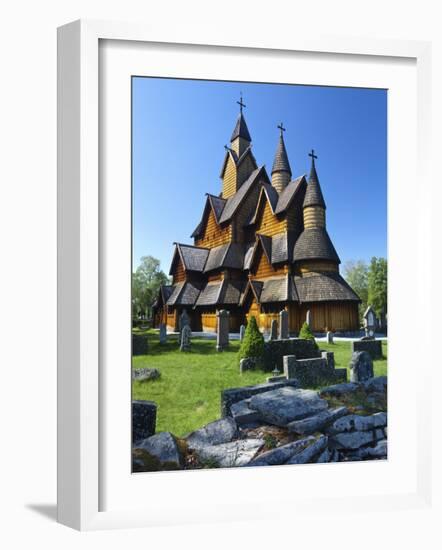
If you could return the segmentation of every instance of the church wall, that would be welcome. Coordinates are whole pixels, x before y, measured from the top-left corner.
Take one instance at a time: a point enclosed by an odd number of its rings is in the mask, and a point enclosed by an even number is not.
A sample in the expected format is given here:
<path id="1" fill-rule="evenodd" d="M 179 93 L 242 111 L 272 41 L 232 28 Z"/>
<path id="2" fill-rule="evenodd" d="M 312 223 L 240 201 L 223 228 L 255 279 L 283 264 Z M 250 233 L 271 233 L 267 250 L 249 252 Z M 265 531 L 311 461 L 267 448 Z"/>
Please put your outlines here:
<path id="1" fill-rule="evenodd" d="M 204 229 L 204 233 L 201 238 L 195 239 L 196 246 L 211 248 L 227 243 L 231 241 L 231 225 L 222 228 L 218 225 L 216 221 L 212 210 L 210 210 L 210 213 L 207 219 L 206 225 Z"/>
<path id="2" fill-rule="evenodd" d="M 287 227 L 286 219 L 279 219 L 272 213 L 271 208 L 267 200 L 266 199 L 264 208 L 257 225 L 256 232 L 264 235 L 271 236 L 281 233 L 286 231 Z"/>
<path id="3" fill-rule="evenodd" d="M 261 279 L 274 276 L 283 275 L 287 273 L 287 266 L 280 266 L 276 268 L 271 265 L 261 247 L 257 253 L 257 257 L 254 263 L 257 266 L 255 271 L 252 276 L 253 279 Z"/>
<path id="4" fill-rule="evenodd" d="M 307 311 L 310 310 L 311 322 L 311 329 L 316 332 L 337 331 L 354 331 L 359 329 L 358 303 L 352 302 L 319 302 L 321 303 L 289 304 L 289 327 L 291 332 L 298 332 L 306 319 Z"/>
<path id="5" fill-rule="evenodd" d="M 316 206 L 311 207 L 304 208 L 304 227 L 307 228 L 321 227 L 325 228 L 325 212 L 324 208 Z"/>
<path id="6" fill-rule="evenodd" d="M 173 282 L 175 285 L 175 283 L 184 281 L 186 277 L 184 267 L 182 262 L 180 258 L 176 263 L 175 272 L 174 270 L 173 277 Z"/>
<path id="7" fill-rule="evenodd" d="M 223 181 L 223 186 L 222 197 L 227 198 L 231 196 L 236 192 L 237 176 L 237 170 L 234 162 L 230 156 L 229 156 L 226 167 L 224 172 Z"/>
<path id="8" fill-rule="evenodd" d="M 338 272 L 339 270 L 338 266 L 335 262 L 319 261 L 305 261 L 296 268 L 300 273 L 313 272 Z"/>

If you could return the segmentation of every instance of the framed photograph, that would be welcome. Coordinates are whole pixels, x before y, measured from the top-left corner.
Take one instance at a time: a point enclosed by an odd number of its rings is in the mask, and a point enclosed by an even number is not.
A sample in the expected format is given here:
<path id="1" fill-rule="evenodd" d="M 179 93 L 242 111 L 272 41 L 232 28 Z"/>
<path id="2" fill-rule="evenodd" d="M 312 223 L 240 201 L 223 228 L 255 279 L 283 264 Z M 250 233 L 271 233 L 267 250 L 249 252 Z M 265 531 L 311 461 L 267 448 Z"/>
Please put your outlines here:
<path id="1" fill-rule="evenodd" d="M 58 499 L 59 521 L 78 530 L 265 518 L 271 508 L 283 517 L 340 504 L 343 512 L 356 504 L 365 510 L 427 506 L 430 496 L 428 400 L 424 390 L 429 371 L 416 381 L 413 358 L 404 343 L 412 322 L 431 310 L 431 248 L 421 245 L 432 241 L 425 220 L 431 207 L 431 187 L 426 184 L 430 107 L 427 96 L 430 46 L 426 43 L 340 39 L 291 39 L 270 45 L 263 42 L 198 43 L 197 38 L 156 36 L 140 27 L 125 24 L 81 21 L 59 28 L 58 90 L 59 270 Z M 425 334 L 415 343 L 413 355 L 429 354 Z M 415 250 L 416 269 L 406 269 L 410 249 Z"/>

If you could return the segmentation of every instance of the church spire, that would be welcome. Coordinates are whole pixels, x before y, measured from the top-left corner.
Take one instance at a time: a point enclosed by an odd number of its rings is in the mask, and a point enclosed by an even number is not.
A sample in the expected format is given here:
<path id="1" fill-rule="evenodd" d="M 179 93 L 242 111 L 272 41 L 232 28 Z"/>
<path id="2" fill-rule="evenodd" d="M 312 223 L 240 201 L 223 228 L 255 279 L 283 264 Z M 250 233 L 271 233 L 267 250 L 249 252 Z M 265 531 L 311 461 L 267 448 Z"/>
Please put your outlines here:
<path id="1" fill-rule="evenodd" d="M 309 179 L 303 204 L 304 218 L 304 228 L 316 228 L 320 227 L 325 228 L 325 212 L 326 206 L 321 189 L 316 169 L 315 159 L 319 158 L 315 155 L 313 148 L 309 155 L 312 159 Z"/>
<path id="2" fill-rule="evenodd" d="M 291 170 L 285 145 L 283 136 L 283 132 L 286 130 L 281 123 L 278 127 L 280 130 L 279 140 L 272 168 L 272 186 L 280 193 L 287 186 L 290 181 L 292 173 Z"/>
<path id="3" fill-rule="evenodd" d="M 237 101 L 240 107 L 240 112 L 237 119 L 235 127 L 233 131 L 230 139 L 231 143 L 231 149 L 236 152 L 239 157 L 250 144 L 252 140 L 243 114 L 243 110 L 246 106 L 243 102 L 243 97 L 241 92 L 239 101 Z"/>

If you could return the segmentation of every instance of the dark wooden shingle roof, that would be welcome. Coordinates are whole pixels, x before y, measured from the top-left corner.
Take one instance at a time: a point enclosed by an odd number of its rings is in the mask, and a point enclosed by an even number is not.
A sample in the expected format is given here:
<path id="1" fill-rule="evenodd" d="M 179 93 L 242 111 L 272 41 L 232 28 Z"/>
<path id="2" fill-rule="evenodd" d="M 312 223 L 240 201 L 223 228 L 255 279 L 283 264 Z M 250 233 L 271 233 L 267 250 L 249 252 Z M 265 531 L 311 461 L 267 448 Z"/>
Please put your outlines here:
<path id="1" fill-rule="evenodd" d="M 304 230 L 298 238 L 295 244 L 293 254 L 293 260 L 295 261 L 316 259 L 321 260 L 329 260 L 340 263 L 340 260 L 328 234 L 324 228 L 310 228 Z"/>
<path id="2" fill-rule="evenodd" d="M 275 209 L 275 214 L 280 214 L 284 212 L 290 205 L 298 193 L 300 193 L 306 184 L 306 180 L 305 175 L 303 175 L 291 181 L 279 195 L 278 202 Z"/>
<path id="3" fill-rule="evenodd" d="M 209 249 L 200 247 L 196 247 L 191 245 L 185 245 L 180 243 L 176 243 L 176 246 L 183 263 L 184 267 L 187 271 L 193 271 L 202 272 L 209 254 Z"/>
<path id="4" fill-rule="evenodd" d="M 355 293 L 339 273 L 333 272 L 329 272 L 315 273 L 305 273 L 302 277 L 295 276 L 295 283 L 299 297 L 300 302 L 346 301 L 360 301 L 359 297 Z"/>
<path id="5" fill-rule="evenodd" d="M 316 170 L 314 159 L 312 159 L 312 163 L 311 170 L 307 187 L 306 193 L 304 198 L 303 207 L 319 206 L 325 209 L 326 207 L 325 201 L 322 192 Z"/>
<path id="6" fill-rule="evenodd" d="M 278 144 L 275 156 L 271 173 L 282 171 L 288 172 L 290 175 L 292 174 L 284 141 L 282 133 L 279 138 Z"/>
<path id="7" fill-rule="evenodd" d="M 242 138 L 249 142 L 253 141 L 252 140 L 242 111 L 238 116 L 235 127 L 232 133 L 230 141 L 234 141 L 238 137 Z"/>

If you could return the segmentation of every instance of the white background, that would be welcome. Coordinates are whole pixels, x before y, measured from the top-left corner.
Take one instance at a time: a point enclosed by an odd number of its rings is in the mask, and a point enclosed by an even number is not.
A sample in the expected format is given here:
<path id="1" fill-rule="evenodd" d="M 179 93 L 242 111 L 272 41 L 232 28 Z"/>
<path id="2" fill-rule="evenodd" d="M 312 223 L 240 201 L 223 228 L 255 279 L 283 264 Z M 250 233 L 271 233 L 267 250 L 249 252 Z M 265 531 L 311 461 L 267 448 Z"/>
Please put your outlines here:
<path id="1" fill-rule="evenodd" d="M 79 17 L 136 21 L 167 28 L 204 28 L 208 37 L 267 35 L 270 39 L 280 33 L 289 35 L 301 28 L 320 34 L 345 34 L 434 41 L 433 81 L 434 143 L 441 147 L 442 109 L 435 99 L 442 96 L 441 68 L 442 60 L 441 17 L 436 10 L 437 2 L 336 1 L 293 2 L 224 1 L 219 3 L 170 0 L 164 3 L 125 0 L 117 2 L 100 0 L 52 2 L 12 2 L 2 7 L 0 112 L 0 181 L 2 192 L 0 218 L 2 242 L 1 298 L 2 324 L 0 333 L 2 374 L 1 381 L 1 519 L 0 542 L 3 547 L 92 548 L 103 545 L 110 549 L 133 544 L 159 549 L 175 546 L 182 548 L 268 548 L 280 544 L 309 548 L 339 548 L 351 544 L 361 549 L 375 547 L 440 548 L 441 538 L 436 519 L 442 515 L 439 489 L 433 511 L 404 511 L 377 517 L 356 514 L 342 518 L 336 508 L 325 518 L 304 517 L 289 524 L 276 523 L 277 511 L 269 509 L 269 522 L 164 529 L 78 534 L 54 523 L 55 510 L 56 356 L 56 57 L 56 27 Z M 440 457 L 440 436 L 439 383 L 428 389 L 434 396 L 435 457 Z M 440 256 L 440 220 L 433 220 L 435 253 Z M 412 335 L 439 318 L 435 316 L 409 328 Z M 440 169 L 434 173 L 441 201 Z M 435 468 L 434 482 L 440 490 L 440 473 Z M 441 311 L 440 296 L 435 296 L 435 308 Z M 430 368 L 416 359 L 416 368 Z"/>

